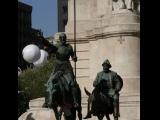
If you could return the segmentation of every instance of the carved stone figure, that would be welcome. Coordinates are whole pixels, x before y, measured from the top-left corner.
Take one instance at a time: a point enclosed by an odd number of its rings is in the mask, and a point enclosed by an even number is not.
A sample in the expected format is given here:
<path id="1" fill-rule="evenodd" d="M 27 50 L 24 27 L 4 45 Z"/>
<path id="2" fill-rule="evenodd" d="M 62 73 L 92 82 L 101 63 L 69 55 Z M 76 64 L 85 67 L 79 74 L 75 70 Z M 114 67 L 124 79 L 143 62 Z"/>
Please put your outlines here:
<path id="1" fill-rule="evenodd" d="M 113 10 L 117 10 L 124 9 L 126 8 L 125 3 L 125 1 L 123 0 L 113 0 L 112 2 L 112 6 Z"/>
<path id="2" fill-rule="evenodd" d="M 138 11 L 139 9 L 140 1 L 138 0 L 112 0 L 112 4 L 114 12 L 115 10 L 126 9 L 127 9 L 131 11 L 135 11 L 134 10 Z"/>
<path id="3" fill-rule="evenodd" d="M 127 0 L 126 5 L 127 9 L 130 10 L 134 10 L 135 5 L 134 1 L 135 3 L 135 0 Z"/>

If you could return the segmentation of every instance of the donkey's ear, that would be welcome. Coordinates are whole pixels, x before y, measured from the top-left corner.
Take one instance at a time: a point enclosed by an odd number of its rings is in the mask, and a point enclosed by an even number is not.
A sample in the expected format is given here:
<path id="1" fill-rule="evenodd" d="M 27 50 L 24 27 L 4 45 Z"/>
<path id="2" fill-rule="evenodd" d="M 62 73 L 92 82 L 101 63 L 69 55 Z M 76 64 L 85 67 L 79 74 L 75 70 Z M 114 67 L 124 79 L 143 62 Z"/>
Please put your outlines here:
<path id="1" fill-rule="evenodd" d="M 85 92 L 89 97 L 91 94 L 86 88 L 85 86 L 84 88 Z"/>

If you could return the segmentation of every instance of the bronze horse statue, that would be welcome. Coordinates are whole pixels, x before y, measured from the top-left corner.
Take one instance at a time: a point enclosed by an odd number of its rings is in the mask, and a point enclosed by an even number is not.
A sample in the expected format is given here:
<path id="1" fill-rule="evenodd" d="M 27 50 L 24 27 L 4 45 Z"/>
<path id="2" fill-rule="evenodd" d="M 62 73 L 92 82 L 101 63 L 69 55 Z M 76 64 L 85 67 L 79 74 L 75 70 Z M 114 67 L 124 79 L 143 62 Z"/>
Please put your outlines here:
<path id="1" fill-rule="evenodd" d="M 73 102 L 73 96 L 72 96 L 70 88 L 67 88 L 67 90 L 64 84 L 63 86 L 63 83 L 61 79 L 58 80 L 59 83 L 56 89 L 56 92 L 53 93 L 52 98 L 52 103 L 51 108 L 54 110 L 56 119 L 59 120 L 61 120 L 62 113 L 64 113 L 64 119 L 67 120 L 76 120 L 76 112 L 77 110 L 79 120 L 82 120 L 82 115 L 81 111 L 82 113 L 81 100 L 81 91 L 78 84 L 76 84 L 76 88 L 78 92 L 77 97 L 79 106 L 76 108 L 74 107 Z M 58 107 L 60 107 L 60 110 L 58 110 Z"/>

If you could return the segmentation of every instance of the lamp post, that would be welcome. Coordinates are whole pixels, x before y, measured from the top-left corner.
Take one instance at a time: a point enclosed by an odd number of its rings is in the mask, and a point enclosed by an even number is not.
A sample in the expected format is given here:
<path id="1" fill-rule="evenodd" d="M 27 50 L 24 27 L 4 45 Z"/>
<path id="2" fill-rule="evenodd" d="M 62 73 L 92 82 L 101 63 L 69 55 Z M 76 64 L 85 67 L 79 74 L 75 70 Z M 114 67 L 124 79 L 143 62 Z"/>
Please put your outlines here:
<path id="1" fill-rule="evenodd" d="M 76 0 L 74 0 L 74 54 L 76 57 Z M 76 80 L 76 62 L 74 62 L 75 74 L 75 82 Z"/>

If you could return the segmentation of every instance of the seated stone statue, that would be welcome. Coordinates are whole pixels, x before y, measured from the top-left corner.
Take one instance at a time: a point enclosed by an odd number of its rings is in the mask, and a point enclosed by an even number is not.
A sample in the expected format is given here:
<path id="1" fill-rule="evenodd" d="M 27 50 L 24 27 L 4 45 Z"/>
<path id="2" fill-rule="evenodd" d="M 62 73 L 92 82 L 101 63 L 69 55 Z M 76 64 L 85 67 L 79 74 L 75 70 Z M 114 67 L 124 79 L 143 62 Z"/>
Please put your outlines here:
<path id="1" fill-rule="evenodd" d="M 113 10 L 127 9 L 131 11 L 135 11 L 134 10 L 138 11 L 139 8 L 138 8 L 140 4 L 140 0 L 112 0 L 112 4 Z"/>
<path id="2" fill-rule="evenodd" d="M 126 8 L 125 1 L 123 0 L 112 0 L 112 9 L 115 10 L 125 9 Z"/>

